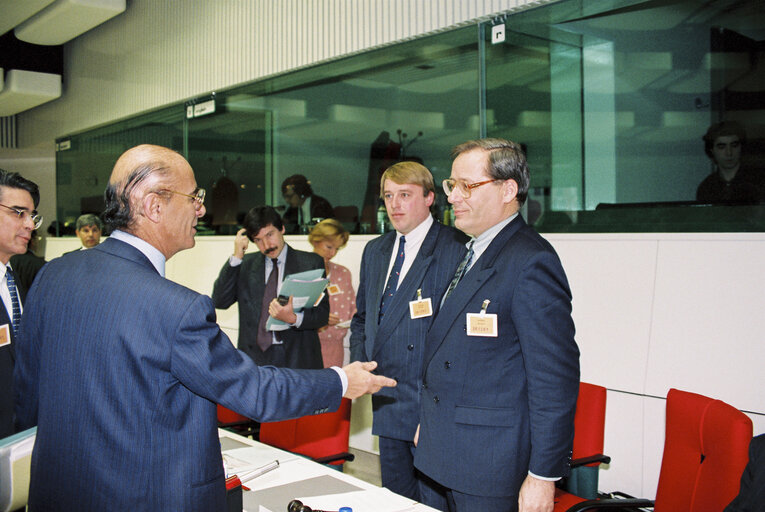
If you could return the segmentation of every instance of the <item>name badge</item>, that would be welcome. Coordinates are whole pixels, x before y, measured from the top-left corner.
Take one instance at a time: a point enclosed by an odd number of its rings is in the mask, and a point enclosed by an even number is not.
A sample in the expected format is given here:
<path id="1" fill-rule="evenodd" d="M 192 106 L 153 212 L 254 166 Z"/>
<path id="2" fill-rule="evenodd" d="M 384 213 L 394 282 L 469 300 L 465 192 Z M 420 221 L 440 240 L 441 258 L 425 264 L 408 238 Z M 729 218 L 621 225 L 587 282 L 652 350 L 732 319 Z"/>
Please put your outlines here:
<path id="1" fill-rule="evenodd" d="M 421 293 L 421 289 L 417 289 L 417 299 L 409 302 L 410 316 L 411 319 L 417 319 L 432 316 L 433 312 L 431 298 L 427 298 L 423 299 Z"/>
<path id="2" fill-rule="evenodd" d="M 467 328 L 467 336 L 498 337 L 498 322 L 496 314 L 487 314 L 486 310 L 490 302 L 487 298 L 484 302 L 480 313 L 467 313 L 466 318 Z"/>
<path id="3" fill-rule="evenodd" d="M 9 324 L 4 325 L 0 326 L 0 347 L 12 344 L 11 343 L 11 339 L 10 335 Z"/>
<path id="4" fill-rule="evenodd" d="M 327 293 L 331 296 L 341 293 L 342 293 L 342 291 L 338 285 L 334 284 L 330 284 L 327 288 Z"/>

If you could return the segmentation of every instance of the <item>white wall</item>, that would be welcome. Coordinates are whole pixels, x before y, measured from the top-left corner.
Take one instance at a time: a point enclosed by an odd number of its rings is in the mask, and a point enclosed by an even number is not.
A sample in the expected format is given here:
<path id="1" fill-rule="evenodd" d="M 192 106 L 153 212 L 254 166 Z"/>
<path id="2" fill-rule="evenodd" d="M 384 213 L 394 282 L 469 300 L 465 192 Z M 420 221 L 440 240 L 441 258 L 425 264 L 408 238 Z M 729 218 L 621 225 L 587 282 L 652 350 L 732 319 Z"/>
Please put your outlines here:
<path id="1" fill-rule="evenodd" d="M 609 234 L 575 235 L 547 235 L 560 255 L 572 289 L 577 338 L 581 353 L 582 380 L 608 387 L 605 452 L 613 457 L 611 465 L 601 472 L 601 490 L 622 490 L 636 496 L 655 496 L 664 438 L 664 398 L 671 387 L 715 397 L 747 412 L 754 422 L 755 434 L 765 433 L 765 373 L 761 369 L 765 356 L 763 303 L 765 247 L 765 234 Z M 208 295 L 221 266 L 232 252 L 233 237 L 197 237 L 196 248 L 175 255 L 167 264 L 167 277 Z M 376 452 L 376 440 L 371 434 L 371 408 L 369 398 L 354 402 L 351 446 Z M 355 235 L 334 261 L 350 268 L 357 288 L 360 261 L 363 248 L 373 235 Z M 235 342 L 238 331 L 236 305 L 217 314 L 220 324 Z M 50 258 L 78 246 L 76 239 L 50 239 L 47 253 Z M 311 250 L 305 236 L 287 236 L 288 243 L 296 249 Z"/>

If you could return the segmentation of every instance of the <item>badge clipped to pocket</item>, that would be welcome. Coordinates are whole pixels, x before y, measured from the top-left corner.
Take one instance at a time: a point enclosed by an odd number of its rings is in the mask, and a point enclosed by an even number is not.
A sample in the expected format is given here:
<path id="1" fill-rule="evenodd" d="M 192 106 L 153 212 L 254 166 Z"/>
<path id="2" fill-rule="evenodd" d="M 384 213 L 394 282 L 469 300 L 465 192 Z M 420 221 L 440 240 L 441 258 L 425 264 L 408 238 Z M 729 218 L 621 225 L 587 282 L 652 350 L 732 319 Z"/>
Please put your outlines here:
<path id="1" fill-rule="evenodd" d="M 10 334 L 9 323 L 4 325 L 0 326 L 0 347 L 10 345 L 11 341 Z"/>
<path id="2" fill-rule="evenodd" d="M 487 314 L 486 311 L 491 300 L 487 299 L 483 303 L 480 313 L 466 313 L 467 331 L 467 336 L 493 337 L 498 337 L 498 331 L 497 314 Z"/>
<path id="3" fill-rule="evenodd" d="M 432 316 L 433 312 L 431 298 L 422 299 L 421 289 L 417 289 L 417 299 L 409 302 L 410 316 L 411 319 L 417 319 Z"/>

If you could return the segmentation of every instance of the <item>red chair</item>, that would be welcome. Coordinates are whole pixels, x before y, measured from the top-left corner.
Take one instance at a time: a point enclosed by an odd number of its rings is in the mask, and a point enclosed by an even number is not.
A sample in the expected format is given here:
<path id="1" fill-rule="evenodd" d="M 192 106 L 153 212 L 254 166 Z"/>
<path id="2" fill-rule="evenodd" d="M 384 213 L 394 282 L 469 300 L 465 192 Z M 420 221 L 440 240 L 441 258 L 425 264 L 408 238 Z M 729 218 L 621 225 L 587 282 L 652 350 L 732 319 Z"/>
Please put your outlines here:
<path id="1" fill-rule="evenodd" d="M 283 421 L 262 423 L 260 427 L 260 441 L 266 444 L 308 457 L 317 462 L 340 467 L 344 461 L 350 461 L 354 460 L 354 455 L 348 452 L 349 446 L 351 399 L 343 398 L 338 411 L 314 415 L 304 416 L 296 419 Z"/>
<path id="2" fill-rule="evenodd" d="M 579 386 L 579 392 L 575 417 L 575 432 L 571 465 L 572 469 L 570 475 L 565 482 L 565 487 L 556 489 L 554 510 L 557 512 L 564 511 L 574 504 L 597 497 L 599 464 L 610 462 L 610 457 L 603 455 L 604 443 L 606 400 L 607 391 L 605 387 L 587 383 L 581 382 Z"/>
<path id="3" fill-rule="evenodd" d="M 753 432 L 752 422 L 744 413 L 721 401 L 693 393 L 672 389 L 667 394 L 666 415 L 666 435 L 656 500 L 636 499 L 621 493 L 613 493 L 624 498 L 587 501 L 570 507 L 569 512 L 597 509 L 632 507 L 654 508 L 655 512 L 720 512 L 737 494 L 741 476 L 748 459 L 748 448 Z"/>
<path id="4" fill-rule="evenodd" d="M 226 429 L 245 437 L 252 437 L 256 440 L 259 429 L 259 423 L 218 404 L 217 407 L 217 413 L 218 427 Z"/>

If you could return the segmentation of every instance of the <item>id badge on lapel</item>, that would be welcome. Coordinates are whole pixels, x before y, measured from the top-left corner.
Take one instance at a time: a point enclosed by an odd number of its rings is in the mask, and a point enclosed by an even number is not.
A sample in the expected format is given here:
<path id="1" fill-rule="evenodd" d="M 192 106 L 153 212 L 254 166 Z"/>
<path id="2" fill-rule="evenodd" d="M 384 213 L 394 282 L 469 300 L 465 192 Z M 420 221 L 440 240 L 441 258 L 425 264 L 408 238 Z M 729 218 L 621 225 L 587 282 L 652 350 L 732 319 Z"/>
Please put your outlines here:
<path id="1" fill-rule="evenodd" d="M 9 323 L 4 325 L 0 326 L 0 347 L 6 346 L 11 344 L 10 329 Z"/>
<path id="2" fill-rule="evenodd" d="M 480 313 L 466 313 L 467 335 L 469 336 L 492 337 L 498 337 L 498 325 L 497 314 L 487 314 L 486 311 L 491 300 L 487 299 L 483 303 Z"/>
<path id="3" fill-rule="evenodd" d="M 422 296 L 421 289 L 417 289 L 417 299 L 409 302 L 410 316 L 411 319 L 417 319 L 432 316 L 433 314 L 432 302 L 430 297 L 423 299 Z"/>

